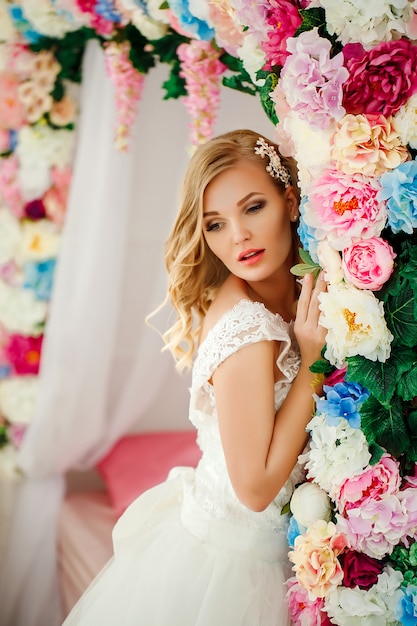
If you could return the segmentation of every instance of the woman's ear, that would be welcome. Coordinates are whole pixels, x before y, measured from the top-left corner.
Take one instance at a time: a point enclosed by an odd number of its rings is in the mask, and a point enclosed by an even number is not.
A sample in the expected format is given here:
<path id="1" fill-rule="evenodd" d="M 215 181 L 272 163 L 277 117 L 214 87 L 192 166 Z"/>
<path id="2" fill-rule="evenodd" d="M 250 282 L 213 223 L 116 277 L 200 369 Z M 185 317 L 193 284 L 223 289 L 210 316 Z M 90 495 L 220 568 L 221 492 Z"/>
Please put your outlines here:
<path id="1" fill-rule="evenodd" d="M 284 193 L 287 204 L 291 221 L 296 221 L 299 216 L 299 203 L 298 198 L 293 186 L 288 186 Z"/>

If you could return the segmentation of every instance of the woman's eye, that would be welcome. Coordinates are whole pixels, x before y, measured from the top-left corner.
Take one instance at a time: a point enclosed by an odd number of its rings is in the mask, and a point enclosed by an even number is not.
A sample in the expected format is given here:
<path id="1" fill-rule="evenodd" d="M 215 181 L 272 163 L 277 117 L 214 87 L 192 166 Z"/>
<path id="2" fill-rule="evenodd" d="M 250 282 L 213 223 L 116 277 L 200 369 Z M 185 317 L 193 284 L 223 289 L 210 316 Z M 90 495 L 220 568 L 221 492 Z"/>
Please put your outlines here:
<path id="1" fill-rule="evenodd" d="M 221 227 L 221 226 L 220 222 L 214 222 L 216 223 L 211 223 L 207 225 L 206 230 L 208 232 L 219 230 Z"/>
<path id="2" fill-rule="evenodd" d="M 260 210 L 261 210 L 264 204 L 263 203 L 259 203 L 257 204 L 252 206 L 247 209 L 248 213 L 256 213 Z"/>

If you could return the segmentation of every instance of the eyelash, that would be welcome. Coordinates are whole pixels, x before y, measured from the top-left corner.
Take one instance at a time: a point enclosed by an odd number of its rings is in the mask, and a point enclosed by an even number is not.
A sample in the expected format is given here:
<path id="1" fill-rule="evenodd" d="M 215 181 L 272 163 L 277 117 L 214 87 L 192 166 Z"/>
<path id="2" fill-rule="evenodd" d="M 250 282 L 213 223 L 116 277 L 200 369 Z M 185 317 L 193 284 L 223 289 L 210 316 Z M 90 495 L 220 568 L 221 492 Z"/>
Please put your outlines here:
<path id="1" fill-rule="evenodd" d="M 263 202 L 258 203 L 258 204 L 251 206 L 247 209 L 247 212 L 252 214 L 257 212 L 263 208 L 264 204 Z M 221 226 L 221 222 L 216 222 L 209 224 L 206 228 L 206 232 L 211 232 L 217 230 L 219 230 Z"/>

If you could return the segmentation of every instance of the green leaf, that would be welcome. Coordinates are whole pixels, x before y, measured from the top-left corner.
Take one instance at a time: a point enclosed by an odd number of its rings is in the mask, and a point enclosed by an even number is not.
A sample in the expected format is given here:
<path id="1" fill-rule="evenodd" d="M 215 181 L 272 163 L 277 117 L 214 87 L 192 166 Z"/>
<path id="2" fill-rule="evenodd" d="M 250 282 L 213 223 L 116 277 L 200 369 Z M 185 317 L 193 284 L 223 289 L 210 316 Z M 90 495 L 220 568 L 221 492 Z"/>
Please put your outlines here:
<path id="1" fill-rule="evenodd" d="M 281 511 L 281 515 L 286 515 L 284 514 L 290 513 L 290 502 L 288 502 L 282 507 Z"/>
<path id="2" fill-rule="evenodd" d="M 299 12 L 302 19 L 302 23 L 297 30 L 294 36 L 299 36 L 303 32 L 311 30 L 314 28 L 325 28 L 326 24 L 326 19 L 325 10 L 320 7 L 316 7 L 309 9 L 300 9 Z"/>
<path id="3" fill-rule="evenodd" d="M 371 361 L 362 356 L 347 357 L 348 368 L 345 377 L 347 382 L 356 382 L 360 384 L 365 388 L 384 406 L 388 406 L 397 386 L 397 373 L 395 367 L 388 361 L 384 363 L 377 361 Z"/>
<path id="4" fill-rule="evenodd" d="M 179 76 L 179 70 L 175 65 L 171 70 L 169 76 L 167 80 L 163 82 L 162 87 L 165 89 L 166 93 L 163 98 L 165 100 L 172 98 L 174 99 L 188 95 L 187 94 L 185 81 L 186 80 Z"/>
<path id="5" fill-rule="evenodd" d="M 395 338 L 396 343 L 401 343 L 405 346 L 412 347 L 417 345 L 417 328 L 415 307 L 416 293 L 412 287 L 408 279 L 402 281 L 401 287 L 395 295 L 390 296 L 386 299 L 384 307 L 385 311 L 385 317 L 388 326 Z"/>
<path id="6" fill-rule="evenodd" d="M 398 383 L 398 395 L 405 400 L 411 400 L 417 396 L 417 367 L 416 362 L 414 362 L 412 368 L 403 374 Z"/>
<path id="7" fill-rule="evenodd" d="M 360 410 L 361 416 L 361 427 L 370 445 L 377 444 L 385 449 L 396 458 L 406 452 L 409 445 L 409 438 L 406 426 L 404 420 L 404 408 L 403 404 L 399 398 L 394 395 L 388 408 L 381 404 L 372 396 L 365 401 Z"/>
<path id="8" fill-rule="evenodd" d="M 369 445 L 369 451 L 371 455 L 370 464 L 370 465 L 374 465 L 379 462 L 383 455 L 385 451 L 382 447 L 375 443 L 373 443 Z"/>
<path id="9" fill-rule="evenodd" d="M 265 78 L 264 84 L 259 88 L 260 100 L 263 108 L 268 117 L 275 127 L 279 121 L 275 109 L 275 105 L 271 99 L 270 93 L 276 86 L 278 82 L 278 75 L 274 72 L 269 72 Z"/>
<path id="10" fill-rule="evenodd" d="M 334 369 L 334 368 L 330 363 L 330 362 L 324 359 L 320 359 L 316 361 L 309 367 L 309 368 L 311 372 L 319 374 L 323 374 L 327 377 Z"/>

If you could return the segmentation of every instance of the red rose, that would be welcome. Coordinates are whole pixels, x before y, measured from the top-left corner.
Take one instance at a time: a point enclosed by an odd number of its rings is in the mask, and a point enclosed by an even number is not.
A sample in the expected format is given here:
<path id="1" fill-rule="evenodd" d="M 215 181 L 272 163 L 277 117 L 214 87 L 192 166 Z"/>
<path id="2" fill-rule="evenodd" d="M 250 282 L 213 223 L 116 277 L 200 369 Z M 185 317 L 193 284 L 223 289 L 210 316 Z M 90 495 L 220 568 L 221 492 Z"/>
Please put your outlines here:
<path id="1" fill-rule="evenodd" d="M 343 50 L 345 65 L 349 72 L 349 78 L 343 85 L 343 105 L 349 114 L 381 114 L 387 117 L 397 112 L 400 108 L 417 90 L 417 47 L 407 39 L 396 41 L 382 42 L 367 52 L 357 44 L 347 44 Z"/>
<path id="2" fill-rule="evenodd" d="M 343 586 L 350 588 L 357 586 L 362 589 L 367 590 L 377 582 L 378 575 L 381 573 L 384 565 L 383 561 L 372 558 L 365 554 L 353 551 L 346 551 L 339 559 L 342 563 L 344 575 L 343 582 Z"/>

